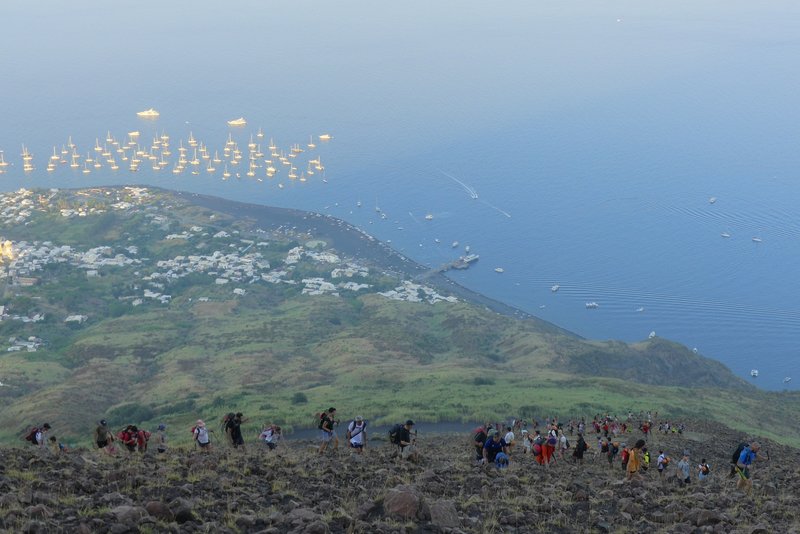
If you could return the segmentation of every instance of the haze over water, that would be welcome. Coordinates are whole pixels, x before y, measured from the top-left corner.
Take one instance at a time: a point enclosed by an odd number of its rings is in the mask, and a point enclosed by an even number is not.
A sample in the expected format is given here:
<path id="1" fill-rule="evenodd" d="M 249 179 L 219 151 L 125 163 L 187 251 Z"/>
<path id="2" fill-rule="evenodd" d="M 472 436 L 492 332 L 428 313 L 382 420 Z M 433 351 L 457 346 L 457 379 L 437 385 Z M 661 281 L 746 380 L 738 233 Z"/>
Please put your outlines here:
<path id="1" fill-rule="evenodd" d="M 793 2 L 673 2 L 669 4 L 512 1 L 496 6 L 483 2 L 226 2 L 223 8 L 196 2 L 144 1 L 133 4 L 8 1 L 0 4 L 0 148 L 15 166 L 0 178 L 1 191 L 27 187 L 72 187 L 134 183 L 205 193 L 243 201 L 326 212 L 355 224 L 422 263 L 436 266 L 461 254 L 467 243 L 481 260 L 467 271 L 450 274 L 461 283 L 589 338 L 643 340 L 653 331 L 721 361 L 749 380 L 750 369 L 759 368 L 758 385 L 773 389 L 796 386 L 782 380 L 797 373 L 800 347 L 800 290 L 795 273 L 800 262 L 800 101 L 800 33 L 800 4 Z M 316 149 L 325 163 L 327 184 L 316 177 L 278 189 L 276 181 L 201 175 L 101 170 L 86 175 L 65 169 L 46 173 L 47 157 L 71 135 L 84 155 L 110 130 L 117 138 L 139 129 L 144 141 L 165 130 L 174 147 L 190 133 L 220 151 L 230 131 L 242 146 L 260 128 L 284 147 L 327 132 L 334 138 Z M 22 142 L 36 155 L 37 171 L 23 176 L 20 154 Z M 156 122 L 137 119 L 136 112 L 153 107 L 162 113 Z M 232 130 L 225 121 L 246 116 L 248 127 Z M 376 203 L 389 218 L 379 218 Z"/>

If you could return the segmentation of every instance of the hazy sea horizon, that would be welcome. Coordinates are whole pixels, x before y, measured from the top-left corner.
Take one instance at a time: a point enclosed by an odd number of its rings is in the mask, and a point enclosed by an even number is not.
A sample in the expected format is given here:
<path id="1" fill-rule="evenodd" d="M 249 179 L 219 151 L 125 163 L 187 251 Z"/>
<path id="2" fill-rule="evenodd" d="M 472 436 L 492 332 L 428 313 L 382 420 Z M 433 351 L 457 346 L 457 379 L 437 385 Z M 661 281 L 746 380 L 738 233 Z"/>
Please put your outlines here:
<path id="1" fill-rule="evenodd" d="M 434 266 L 463 254 L 466 245 L 481 258 L 473 268 L 450 276 L 465 286 L 589 338 L 639 341 L 654 332 L 724 363 L 742 378 L 759 368 L 758 385 L 769 389 L 795 388 L 783 379 L 797 374 L 800 339 L 800 289 L 792 274 L 800 259 L 800 222 L 795 213 L 800 194 L 800 107 L 797 102 L 800 5 L 785 1 L 756 6 L 745 2 L 678 2 L 666 7 L 630 1 L 597 6 L 517 1 L 495 8 L 478 2 L 408 3 L 386 6 L 356 0 L 329 5 L 306 2 L 233 2 L 223 7 L 187 2 L 139 2 L 136 9 L 97 2 L 69 5 L 12 1 L 0 5 L 0 46 L 13 52 L 0 57 L 4 86 L 0 103 L 0 149 L 12 165 L 0 179 L 0 188 L 146 184 L 254 203 L 317 211 L 339 217 L 361 228 L 420 263 Z M 148 163 L 132 174 L 127 167 L 46 171 L 47 158 L 71 136 L 84 156 L 110 132 L 117 140 L 137 129 L 142 145 L 167 132 L 172 152 L 191 135 L 221 153 L 229 133 L 243 150 L 261 127 L 265 135 L 256 142 L 303 148 L 293 162 L 319 157 L 325 166 L 301 183 L 280 170 L 274 178 L 246 176 L 246 163 L 222 181 L 221 173 L 153 171 Z M 33 152 L 36 171 L 22 173 L 22 143 Z M 153 107 L 162 114 L 156 121 L 137 118 L 136 112 Z M 246 116 L 247 127 L 231 129 L 225 121 Z"/>

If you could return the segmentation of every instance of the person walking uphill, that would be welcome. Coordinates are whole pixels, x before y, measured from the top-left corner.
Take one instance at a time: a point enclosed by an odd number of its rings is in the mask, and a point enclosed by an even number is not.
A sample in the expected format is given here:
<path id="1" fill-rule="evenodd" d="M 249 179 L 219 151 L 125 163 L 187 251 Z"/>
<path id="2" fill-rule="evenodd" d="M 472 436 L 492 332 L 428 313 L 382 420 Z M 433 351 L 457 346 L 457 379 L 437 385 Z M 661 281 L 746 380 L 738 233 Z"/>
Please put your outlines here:
<path id="1" fill-rule="evenodd" d="M 366 422 L 362 416 L 356 416 L 354 420 L 349 423 L 346 435 L 350 447 L 357 453 L 361 455 L 366 448 L 367 444 Z"/>
<path id="2" fill-rule="evenodd" d="M 336 409 L 334 407 L 330 407 L 327 411 L 322 413 L 320 417 L 319 425 L 321 444 L 318 451 L 320 455 L 324 454 L 329 444 L 333 440 L 334 430 Z"/>
<path id="3" fill-rule="evenodd" d="M 416 450 L 416 438 L 412 436 L 411 430 L 415 423 L 409 419 L 405 423 L 394 431 L 395 437 L 392 442 L 398 446 L 400 450 L 400 457 L 403 459 L 407 459 L 415 461 L 419 458 Z"/>
<path id="4" fill-rule="evenodd" d="M 241 448 L 244 452 L 245 446 L 241 428 L 241 424 L 248 420 L 242 416 L 244 415 L 240 412 L 235 414 L 233 418 L 229 418 L 226 424 L 226 432 L 229 434 L 231 443 L 234 449 Z"/>
<path id="5" fill-rule="evenodd" d="M 761 449 L 760 444 L 756 442 L 748 446 L 744 446 L 739 456 L 736 466 L 736 472 L 739 476 L 736 488 L 743 489 L 749 493 L 752 489 L 752 484 L 750 467 L 755 460 L 762 459 L 769 459 L 768 454 L 765 458 L 760 451 Z"/>
<path id="6" fill-rule="evenodd" d="M 490 438 L 488 438 L 484 444 L 482 453 L 483 457 L 483 463 L 487 464 L 498 461 L 497 467 L 501 467 L 500 461 L 507 465 L 508 463 L 509 450 L 506 442 L 501 436 L 499 431 L 495 430 Z"/>

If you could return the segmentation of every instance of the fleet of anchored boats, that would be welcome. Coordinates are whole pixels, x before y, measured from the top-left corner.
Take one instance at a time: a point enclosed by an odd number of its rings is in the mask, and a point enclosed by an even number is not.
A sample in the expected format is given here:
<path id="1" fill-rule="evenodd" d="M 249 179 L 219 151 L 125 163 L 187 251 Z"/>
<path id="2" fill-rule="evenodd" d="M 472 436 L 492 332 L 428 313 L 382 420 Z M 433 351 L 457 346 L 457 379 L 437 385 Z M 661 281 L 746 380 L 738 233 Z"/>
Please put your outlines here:
<path id="1" fill-rule="evenodd" d="M 294 143 L 287 147 L 279 147 L 272 138 L 266 144 L 263 131 L 260 127 L 255 135 L 251 134 L 246 147 L 240 146 L 230 132 L 222 149 L 212 149 L 190 131 L 187 139 L 180 139 L 176 147 L 165 132 L 156 135 L 150 140 L 144 140 L 140 131 L 132 131 L 117 139 L 109 131 L 102 142 L 99 136 L 89 151 L 80 150 L 70 136 L 61 147 L 54 146 L 52 155 L 47 160 L 46 168 L 47 172 L 54 172 L 60 167 L 87 174 L 105 168 L 116 171 L 123 167 L 132 172 L 138 172 L 142 166 L 149 166 L 155 172 L 170 172 L 176 175 L 187 173 L 198 175 L 202 173 L 214 174 L 220 171 L 223 180 L 245 176 L 260 181 L 282 175 L 289 179 L 303 182 L 318 174 L 325 183 L 325 168 L 319 155 L 312 156 L 311 152 L 317 147 L 311 135 L 307 144 Z M 25 174 L 35 171 L 34 155 L 22 144 L 21 157 Z M 161 115 L 154 107 L 135 113 L 139 118 L 156 119 Z M 0 149 L 0 174 L 5 174 L 10 163 L 6 161 L 4 152 Z M 244 117 L 227 121 L 231 127 L 243 127 L 248 123 Z M 325 133 L 318 136 L 319 141 L 331 141 L 332 135 Z"/>

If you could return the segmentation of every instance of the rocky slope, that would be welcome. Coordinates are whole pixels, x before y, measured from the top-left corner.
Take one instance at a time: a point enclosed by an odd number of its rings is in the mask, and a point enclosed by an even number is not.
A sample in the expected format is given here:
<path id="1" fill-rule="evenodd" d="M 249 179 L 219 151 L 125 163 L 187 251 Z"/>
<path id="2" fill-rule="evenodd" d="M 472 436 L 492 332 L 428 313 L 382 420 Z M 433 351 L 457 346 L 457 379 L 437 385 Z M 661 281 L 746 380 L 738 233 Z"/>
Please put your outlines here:
<path id="1" fill-rule="evenodd" d="M 33 449 L 4 449 L 0 451 L 0 528 L 8 532 L 312 532 L 484 532 L 507 533 L 540 532 L 740 532 L 750 534 L 799 531 L 797 483 L 800 479 L 798 450 L 761 440 L 772 458 L 755 469 L 753 494 L 745 496 L 727 476 L 729 452 L 744 436 L 718 425 L 691 422 L 685 435 L 653 435 L 648 446 L 654 451 L 662 448 L 674 457 L 689 449 L 693 465 L 706 457 L 713 469 L 710 480 L 681 487 L 673 475 L 662 481 L 654 468 L 635 481 L 625 482 L 620 464 L 611 467 L 591 449 L 583 466 L 562 460 L 547 470 L 533 463 L 531 457 L 515 453 L 511 467 L 503 471 L 473 465 L 466 435 L 420 438 L 423 457 L 416 464 L 393 458 L 391 446 L 371 447 L 362 459 L 342 450 L 324 457 L 317 456 L 312 442 L 285 442 L 271 453 L 252 443 L 246 453 L 220 448 L 207 455 L 194 451 L 173 450 L 164 455 L 137 454 L 108 458 L 95 451 L 79 450 L 57 455 Z"/>

